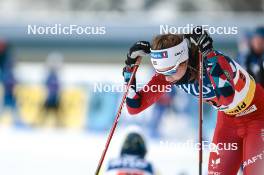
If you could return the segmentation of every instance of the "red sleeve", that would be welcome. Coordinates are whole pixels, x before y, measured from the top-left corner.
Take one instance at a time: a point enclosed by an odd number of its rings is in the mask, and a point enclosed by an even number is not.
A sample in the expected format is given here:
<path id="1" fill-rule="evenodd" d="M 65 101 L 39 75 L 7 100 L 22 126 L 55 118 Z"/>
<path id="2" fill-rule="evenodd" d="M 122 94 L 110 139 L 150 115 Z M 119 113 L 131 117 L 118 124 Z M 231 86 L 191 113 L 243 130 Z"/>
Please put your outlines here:
<path id="1" fill-rule="evenodd" d="M 159 74 L 155 74 L 152 78 L 148 83 L 148 84 L 143 87 L 142 88 L 138 93 L 137 91 L 135 95 L 133 98 L 129 97 L 127 97 L 126 101 L 126 105 L 129 113 L 131 114 L 135 114 L 139 113 L 147 108 L 156 102 L 165 92 L 169 92 L 171 90 L 171 86 L 169 82 L 166 81 L 164 76 Z"/>

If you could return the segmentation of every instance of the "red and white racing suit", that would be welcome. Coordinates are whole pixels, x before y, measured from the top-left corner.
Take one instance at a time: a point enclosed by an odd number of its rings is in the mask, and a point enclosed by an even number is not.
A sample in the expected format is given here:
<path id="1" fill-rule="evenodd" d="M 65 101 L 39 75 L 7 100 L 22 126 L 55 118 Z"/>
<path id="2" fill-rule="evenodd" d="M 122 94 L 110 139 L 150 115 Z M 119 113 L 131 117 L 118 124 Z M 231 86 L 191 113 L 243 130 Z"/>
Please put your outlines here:
<path id="1" fill-rule="evenodd" d="M 232 150 L 221 149 L 210 153 L 210 157 L 208 165 L 208 174 L 219 175 L 236 175 L 238 171 L 239 167 L 243 166 L 244 175 L 264 175 L 264 91 L 261 86 L 256 84 L 253 78 L 238 64 L 233 60 L 217 51 L 211 51 L 204 60 L 203 91 L 203 97 L 204 101 L 210 104 L 218 110 L 218 116 L 213 141 L 217 145 L 220 143 L 225 144 L 236 143 L 238 149 Z M 155 74 L 146 86 L 150 88 L 143 88 L 136 92 L 134 88 L 130 88 L 128 96 L 126 100 L 127 107 L 130 114 L 136 114 L 142 111 L 157 101 L 164 93 L 170 83 L 166 81 L 164 76 L 159 74 Z M 174 84 L 184 91 L 197 97 L 199 96 L 199 85 L 197 80 L 193 82 L 183 82 Z M 154 91 L 155 87 L 162 87 Z"/>

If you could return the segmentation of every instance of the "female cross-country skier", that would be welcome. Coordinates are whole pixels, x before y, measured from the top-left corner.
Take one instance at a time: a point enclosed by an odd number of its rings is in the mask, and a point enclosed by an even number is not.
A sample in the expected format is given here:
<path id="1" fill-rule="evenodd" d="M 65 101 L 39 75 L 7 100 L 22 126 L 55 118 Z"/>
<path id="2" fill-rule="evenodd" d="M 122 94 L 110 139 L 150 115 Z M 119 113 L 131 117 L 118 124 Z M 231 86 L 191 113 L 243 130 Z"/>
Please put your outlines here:
<path id="1" fill-rule="evenodd" d="M 150 54 L 152 64 L 156 72 L 146 86 L 151 87 L 148 91 L 143 89 L 137 90 L 135 80 L 130 88 L 126 101 L 127 108 L 130 114 L 136 114 L 144 110 L 153 104 L 163 95 L 165 91 L 157 90 L 153 91 L 154 87 L 161 86 L 174 85 L 188 93 L 198 97 L 199 85 L 198 81 L 199 73 L 199 54 L 198 49 L 202 52 L 204 69 L 203 74 L 203 100 L 210 104 L 218 110 L 217 124 L 214 132 L 213 143 L 218 146 L 217 151 L 211 151 L 208 166 L 208 174 L 217 175 L 236 175 L 240 167 L 243 166 L 244 175 L 264 175 L 264 91 L 260 85 L 255 83 L 254 79 L 237 63 L 232 59 L 225 55 L 213 49 L 213 43 L 212 39 L 206 31 L 200 27 L 196 27 L 191 34 L 186 35 L 174 34 L 169 34 L 159 35 L 154 38 L 151 45 L 146 41 L 140 41 L 135 43 L 130 49 L 125 62 L 126 66 L 123 70 L 123 75 L 126 82 L 128 82 L 131 76 L 132 69 L 138 57 L 142 57 Z M 235 149 L 225 149 L 222 145 L 236 143 Z"/>

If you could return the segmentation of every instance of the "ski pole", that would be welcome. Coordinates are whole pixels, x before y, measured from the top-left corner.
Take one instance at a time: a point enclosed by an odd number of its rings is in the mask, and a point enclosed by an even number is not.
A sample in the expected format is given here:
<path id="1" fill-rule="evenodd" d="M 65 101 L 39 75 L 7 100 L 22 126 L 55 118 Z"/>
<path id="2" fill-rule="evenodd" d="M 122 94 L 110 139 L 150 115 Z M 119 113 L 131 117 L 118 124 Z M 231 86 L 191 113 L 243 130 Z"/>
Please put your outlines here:
<path id="1" fill-rule="evenodd" d="M 135 77 L 135 73 L 136 73 L 139 66 L 141 62 L 142 57 L 138 57 L 134 67 L 133 68 L 132 74 L 130 79 L 128 83 L 127 84 L 125 92 L 122 98 L 122 100 L 117 113 L 113 124 L 107 139 L 105 147 L 103 151 L 99 162 L 96 170 L 95 175 L 98 175 L 102 166 L 103 162 L 109 146 L 111 141 L 116 128 L 119 121 L 120 115 L 121 117 L 121 112 L 126 99 L 127 93 L 128 95 L 128 90 Z"/>
<path id="2" fill-rule="evenodd" d="M 203 126 L 203 92 L 202 94 L 203 86 L 203 58 L 201 53 L 199 52 L 199 84 L 199 142 L 200 146 L 199 151 L 199 175 L 202 175 L 202 171 L 203 153 L 203 144 L 202 140 Z"/>

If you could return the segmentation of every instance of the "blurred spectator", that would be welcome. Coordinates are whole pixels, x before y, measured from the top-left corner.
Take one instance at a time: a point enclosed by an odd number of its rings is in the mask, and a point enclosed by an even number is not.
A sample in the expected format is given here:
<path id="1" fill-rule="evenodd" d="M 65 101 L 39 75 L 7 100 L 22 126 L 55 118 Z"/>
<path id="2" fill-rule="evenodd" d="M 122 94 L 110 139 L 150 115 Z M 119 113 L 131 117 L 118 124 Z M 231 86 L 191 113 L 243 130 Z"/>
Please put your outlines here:
<path id="1" fill-rule="evenodd" d="M 53 120 L 55 119 L 56 126 L 62 126 L 63 124 L 62 119 L 60 115 L 60 84 L 58 76 L 58 72 L 61 66 L 63 61 L 63 56 L 59 53 L 54 53 L 56 52 L 49 54 L 48 58 L 47 59 L 48 75 L 45 83 L 47 91 L 47 96 L 44 105 L 44 115 L 42 119 L 42 123 L 46 123 L 48 119 L 50 119 L 51 116 Z"/>
<path id="2" fill-rule="evenodd" d="M 250 39 L 252 32 L 248 30 L 244 31 L 243 31 L 241 36 L 239 37 L 237 42 L 238 46 L 238 60 L 237 60 L 239 64 L 245 66 L 245 60 L 246 56 L 249 52 Z"/>
<path id="3" fill-rule="evenodd" d="M 152 164 L 146 160 L 145 161 L 145 156 L 147 152 L 147 150 L 145 142 L 143 137 L 140 133 L 136 131 L 131 131 L 133 132 L 128 133 L 122 146 L 121 151 L 120 157 L 115 159 L 110 160 L 107 166 L 105 175 L 106 174 L 108 175 L 113 174 L 117 174 L 121 175 L 130 174 L 151 175 L 155 174 L 153 168 Z"/>
<path id="4" fill-rule="evenodd" d="M 246 68 L 249 73 L 255 78 L 256 82 L 260 83 L 264 88 L 264 27 L 258 27 L 253 34 L 250 40 L 250 49 L 248 54 L 246 55 L 245 60 Z"/>
<path id="5" fill-rule="evenodd" d="M 17 108 L 16 101 L 15 93 L 15 89 L 17 82 L 13 71 L 14 65 L 15 63 L 13 58 L 10 53 L 10 44 L 2 40 L 1 42 L 0 40 L 0 67 L 1 79 L 3 87 L 3 104 L 1 112 L 1 115 L 4 115 L 6 113 L 11 114 L 13 119 L 16 126 L 20 125 L 21 126 L 22 125 L 22 121 L 20 120 L 20 116 Z"/>
<path id="6" fill-rule="evenodd" d="M 6 66 L 7 60 L 10 59 L 10 48 L 7 43 L 3 40 L 0 39 L 0 64 L 1 78 L 2 78 L 3 73 L 4 69 Z"/>
<path id="7" fill-rule="evenodd" d="M 174 86 L 171 87 L 171 92 L 165 93 L 154 105 L 154 106 L 151 119 L 150 120 L 150 125 L 151 133 L 150 133 L 152 137 L 158 137 L 160 136 L 159 131 L 159 125 L 161 122 L 161 120 L 164 115 L 167 111 L 171 109 L 174 111 L 176 110 L 173 107 L 173 99 L 176 94 L 176 91 Z"/>

